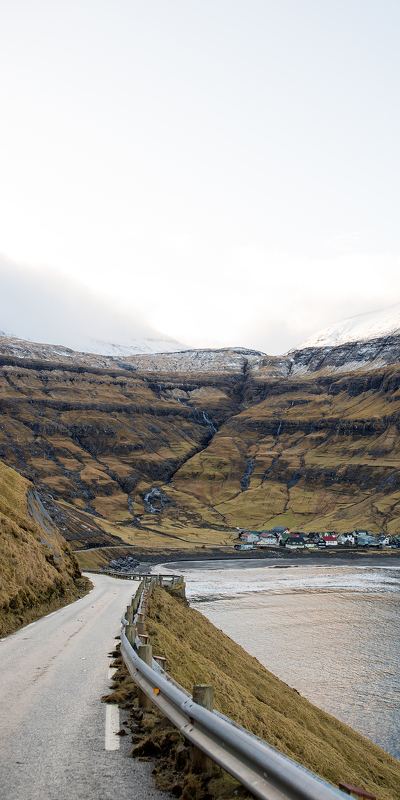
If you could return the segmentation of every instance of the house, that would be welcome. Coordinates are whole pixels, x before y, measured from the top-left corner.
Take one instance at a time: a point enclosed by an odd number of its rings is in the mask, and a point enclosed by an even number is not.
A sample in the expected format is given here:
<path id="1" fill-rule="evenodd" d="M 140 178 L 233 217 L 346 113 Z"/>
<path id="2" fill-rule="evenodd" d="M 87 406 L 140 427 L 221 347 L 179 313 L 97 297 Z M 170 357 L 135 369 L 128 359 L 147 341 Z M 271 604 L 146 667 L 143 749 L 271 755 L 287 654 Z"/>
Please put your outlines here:
<path id="1" fill-rule="evenodd" d="M 379 543 L 379 545 L 384 546 L 388 546 L 390 543 L 390 538 L 389 536 L 382 533 L 379 533 L 376 538 Z"/>
<path id="2" fill-rule="evenodd" d="M 316 548 L 319 542 L 319 536 L 318 539 L 314 536 L 307 536 L 304 541 L 305 547 L 311 549 Z"/>
<path id="3" fill-rule="evenodd" d="M 326 546 L 336 546 L 338 545 L 338 541 L 335 534 L 327 534 L 322 536 L 324 542 Z"/>
<path id="4" fill-rule="evenodd" d="M 338 543 L 342 545 L 354 545 L 355 541 L 354 535 L 351 533 L 343 533 L 337 537 L 338 539 Z"/>
<path id="5" fill-rule="evenodd" d="M 323 543 L 322 535 L 320 533 L 316 532 L 312 532 L 308 534 L 306 542 L 307 542 L 309 546 L 313 545 L 314 547 L 322 542 Z"/>
<path id="6" fill-rule="evenodd" d="M 254 543 L 259 541 L 259 533 L 254 531 L 243 531 L 240 535 L 239 539 L 240 538 L 242 542 L 247 544 Z"/>
<path id="7" fill-rule="evenodd" d="M 273 533 L 278 534 L 282 536 L 284 534 L 289 534 L 290 532 L 290 530 L 285 526 L 274 526 L 271 530 L 270 532 Z"/>
<path id="8" fill-rule="evenodd" d="M 261 531 L 259 539 L 258 546 L 278 546 L 279 542 L 278 537 L 270 531 Z"/>
<path id="9" fill-rule="evenodd" d="M 304 549 L 305 545 L 305 535 L 298 534 L 294 536 L 290 535 L 285 541 L 285 547 L 288 549 Z"/>

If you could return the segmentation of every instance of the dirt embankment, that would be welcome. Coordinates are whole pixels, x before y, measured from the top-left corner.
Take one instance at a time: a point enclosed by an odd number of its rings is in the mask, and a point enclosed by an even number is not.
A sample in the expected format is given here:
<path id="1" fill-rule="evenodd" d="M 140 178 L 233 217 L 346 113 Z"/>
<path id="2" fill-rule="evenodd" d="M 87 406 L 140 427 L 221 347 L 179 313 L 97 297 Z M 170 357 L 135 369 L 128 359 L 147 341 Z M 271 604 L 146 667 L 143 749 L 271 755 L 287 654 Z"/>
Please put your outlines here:
<path id="1" fill-rule="evenodd" d="M 282 752 L 305 766 L 336 786 L 342 781 L 365 788 L 382 800 L 392 800 L 400 797 L 400 763 L 377 746 L 347 726 L 316 707 L 264 668 L 261 664 L 214 626 L 198 612 L 158 587 L 153 594 L 146 623 L 154 654 L 166 657 L 168 673 L 191 693 L 194 684 L 211 683 L 214 688 L 214 707 L 268 742 Z M 175 749 L 188 743 L 172 738 L 173 757 L 167 758 L 168 745 L 164 730 L 160 740 L 161 723 L 154 724 L 148 715 L 144 717 L 145 725 L 141 722 L 144 715 L 133 708 L 129 724 L 134 733 L 134 755 L 161 756 L 155 769 L 160 784 L 172 789 L 174 785 L 176 796 L 201 798 L 206 796 L 203 783 L 197 781 L 197 792 L 190 794 L 187 782 L 177 780 L 177 765 L 182 758 L 188 768 L 183 751 Z M 114 701 L 136 705 L 135 690 L 131 682 L 119 673 L 119 692 Z M 163 760 L 166 771 L 170 770 L 174 784 L 163 774 Z M 234 794 L 220 794 L 216 791 L 211 797 L 230 797 Z"/>

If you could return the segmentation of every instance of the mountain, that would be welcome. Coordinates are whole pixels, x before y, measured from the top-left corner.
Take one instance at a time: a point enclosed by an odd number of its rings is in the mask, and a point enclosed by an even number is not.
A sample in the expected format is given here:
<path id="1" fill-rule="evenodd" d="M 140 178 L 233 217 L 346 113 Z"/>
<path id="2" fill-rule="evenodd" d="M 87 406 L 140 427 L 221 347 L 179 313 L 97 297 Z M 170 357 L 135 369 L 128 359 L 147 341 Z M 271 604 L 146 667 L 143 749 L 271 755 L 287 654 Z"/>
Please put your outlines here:
<path id="1" fill-rule="evenodd" d="M 74 549 L 113 544 L 147 547 L 180 547 L 230 543 L 238 527 L 261 529 L 280 524 L 303 531 L 363 528 L 396 534 L 400 529 L 400 477 L 397 469 L 400 450 L 400 334 L 358 342 L 346 341 L 337 346 L 301 347 L 279 358 L 243 348 L 224 348 L 217 350 L 185 350 L 173 353 L 109 356 L 84 353 L 2 337 L 0 341 L 0 459 L 33 483 L 44 507 Z"/>
<path id="2" fill-rule="evenodd" d="M 367 341 L 395 335 L 400 333 L 400 303 L 392 306 L 354 316 L 333 324 L 311 336 L 295 348 L 295 350 L 323 347 L 336 347 L 341 344 Z"/>
<path id="3" fill-rule="evenodd" d="M 69 341 L 73 343 L 75 349 L 65 345 L 57 345 L 45 343 L 39 344 L 0 330 L 0 348 L 12 351 L 22 357 L 41 357 L 47 360 L 61 357 L 62 358 L 76 359 L 81 354 L 89 354 L 112 357 L 128 357 L 132 355 L 172 352 L 192 349 L 182 344 L 155 332 L 148 335 L 141 334 L 130 338 L 119 338 L 115 341 L 108 341 L 92 338 L 81 334 L 63 337 L 64 341 Z"/>

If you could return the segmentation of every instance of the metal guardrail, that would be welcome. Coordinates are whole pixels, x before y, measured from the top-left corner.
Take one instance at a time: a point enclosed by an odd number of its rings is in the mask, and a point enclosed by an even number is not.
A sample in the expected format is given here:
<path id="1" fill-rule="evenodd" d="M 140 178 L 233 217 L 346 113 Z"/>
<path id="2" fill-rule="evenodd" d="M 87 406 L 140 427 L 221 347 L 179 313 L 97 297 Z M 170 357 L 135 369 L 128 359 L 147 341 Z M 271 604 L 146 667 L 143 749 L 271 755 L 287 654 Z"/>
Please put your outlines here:
<path id="1" fill-rule="evenodd" d="M 194 702 L 190 694 L 180 686 L 153 659 L 151 667 L 142 660 L 128 640 L 125 630 L 128 620 L 122 617 L 123 628 L 121 634 L 121 651 L 130 675 L 140 689 L 180 731 L 188 740 L 229 773 L 261 800 L 343 800 L 348 796 L 301 765 L 284 755 L 219 712 L 210 711 Z M 135 648 L 141 641 L 135 638 Z"/>

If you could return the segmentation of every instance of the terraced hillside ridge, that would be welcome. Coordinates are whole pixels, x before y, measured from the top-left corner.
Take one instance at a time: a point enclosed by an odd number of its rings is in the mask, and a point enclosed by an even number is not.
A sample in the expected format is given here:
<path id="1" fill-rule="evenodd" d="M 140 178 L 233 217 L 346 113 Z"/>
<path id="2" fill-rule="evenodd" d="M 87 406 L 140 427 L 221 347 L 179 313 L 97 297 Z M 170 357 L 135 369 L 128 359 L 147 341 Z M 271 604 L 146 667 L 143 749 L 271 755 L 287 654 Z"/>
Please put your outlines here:
<path id="1" fill-rule="evenodd" d="M 85 582 L 82 578 L 76 559 L 44 508 L 32 484 L 0 461 L 0 637 L 8 634 L 22 625 L 75 599 L 83 593 Z"/>
<path id="2" fill-rule="evenodd" d="M 0 340 L 0 458 L 34 483 L 43 504 L 74 548 L 115 544 L 163 547 L 231 544 L 238 527 L 260 529 L 281 523 L 304 531 L 361 528 L 396 533 L 399 529 L 400 484 L 397 470 L 399 445 L 400 335 L 360 343 L 348 342 L 337 347 L 303 348 L 279 358 L 240 348 L 181 352 L 113 358 L 80 353 L 58 354 L 50 346 L 29 344 L 30 350 L 11 351 L 6 340 Z"/>
<path id="3" fill-rule="evenodd" d="M 326 352 L 300 352 L 282 360 L 267 358 L 260 359 L 248 368 L 241 413 L 233 416 L 222 425 L 207 447 L 188 461 L 177 471 L 169 485 L 162 488 L 175 502 L 177 508 L 196 514 L 211 522 L 210 508 L 218 512 L 225 524 L 258 530 L 280 525 L 308 532 L 314 530 L 335 530 L 340 532 L 360 527 L 392 534 L 400 531 L 400 477 L 398 472 L 399 454 L 400 373 L 398 364 L 399 338 L 375 348 L 371 342 L 366 347 L 345 346 Z M 171 515 L 172 506 L 163 513 Z"/>

